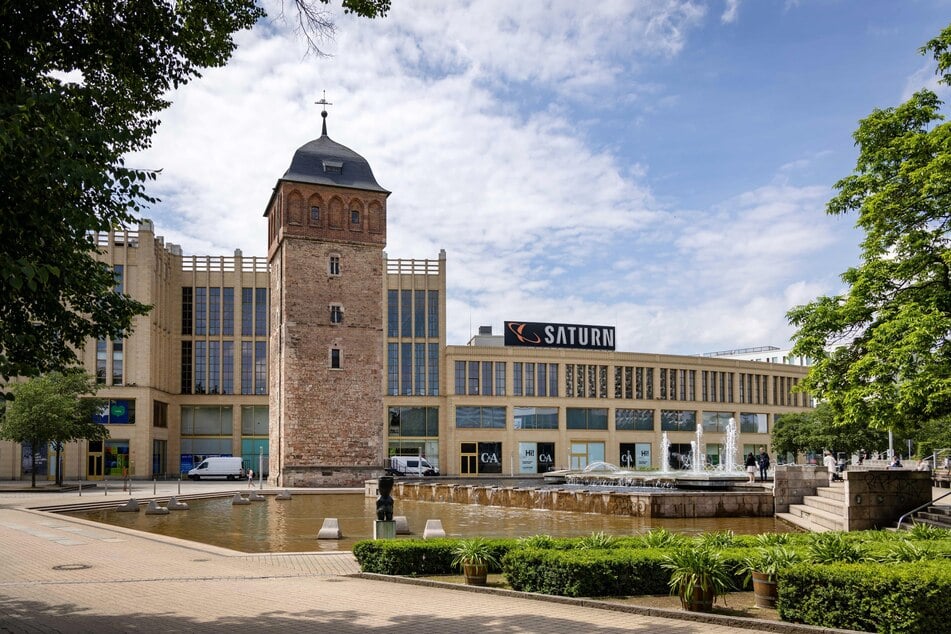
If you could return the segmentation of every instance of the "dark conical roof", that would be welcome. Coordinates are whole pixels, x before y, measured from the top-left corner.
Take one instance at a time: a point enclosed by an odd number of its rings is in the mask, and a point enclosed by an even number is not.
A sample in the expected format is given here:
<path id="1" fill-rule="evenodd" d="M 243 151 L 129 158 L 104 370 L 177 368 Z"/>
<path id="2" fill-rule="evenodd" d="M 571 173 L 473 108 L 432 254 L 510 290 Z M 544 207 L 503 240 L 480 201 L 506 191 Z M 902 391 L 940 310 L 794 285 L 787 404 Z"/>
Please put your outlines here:
<path id="1" fill-rule="evenodd" d="M 389 193 L 376 182 L 368 161 L 352 150 L 330 139 L 325 130 L 322 136 L 300 147 L 295 153 L 290 166 L 283 176 L 284 180 Z"/>

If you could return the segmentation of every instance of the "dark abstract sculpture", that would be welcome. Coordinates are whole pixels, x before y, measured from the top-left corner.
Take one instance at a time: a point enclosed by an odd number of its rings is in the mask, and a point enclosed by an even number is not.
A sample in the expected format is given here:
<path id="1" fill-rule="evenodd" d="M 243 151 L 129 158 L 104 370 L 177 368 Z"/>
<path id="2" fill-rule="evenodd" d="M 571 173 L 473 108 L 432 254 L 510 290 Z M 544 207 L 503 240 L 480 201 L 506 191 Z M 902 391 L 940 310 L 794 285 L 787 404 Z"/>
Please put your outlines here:
<path id="1" fill-rule="evenodd" d="M 379 496 L 376 503 L 377 515 L 378 521 L 393 521 L 393 514 L 394 502 L 390 494 L 393 488 L 394 480 L 393 476 L 383 476 L 379 478 L 378 484 Z"/>

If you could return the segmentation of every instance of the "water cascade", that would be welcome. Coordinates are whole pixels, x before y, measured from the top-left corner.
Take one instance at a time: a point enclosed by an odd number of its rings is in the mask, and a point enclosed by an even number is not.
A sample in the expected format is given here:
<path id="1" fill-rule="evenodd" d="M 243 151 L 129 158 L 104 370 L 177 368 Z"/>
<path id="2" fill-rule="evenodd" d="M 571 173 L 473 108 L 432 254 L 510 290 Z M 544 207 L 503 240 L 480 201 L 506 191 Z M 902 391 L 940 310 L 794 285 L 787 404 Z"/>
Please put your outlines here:
<path id="1" fill-rule="evenodd" d="M 737 461 L 738 433 L 737 426 L 735 418 L 731 417 L 728 422 L 725 432 L 725 454 L 723 458 L 723 470 L 728 473 L 742 470 L 738 465 Z"/>
<path id="2" fill-rule="evenodd" d="M 661 473 L 666 474 L 670 472 L 670 466 L 669 453 L 670 443 L 667 432 L 662 432 L 661 451 Z"/>
<path id="3" fill-rule="evenodd" d="M 703 471 L 704 463 L 704 447 L 702 442 L 703 436 L 703 431 L 702 424 L 698 423 L 696 427 L 696 440 L 691 442 L 692 450 L 692 469 L 693 473 L 700 473 Z"/>

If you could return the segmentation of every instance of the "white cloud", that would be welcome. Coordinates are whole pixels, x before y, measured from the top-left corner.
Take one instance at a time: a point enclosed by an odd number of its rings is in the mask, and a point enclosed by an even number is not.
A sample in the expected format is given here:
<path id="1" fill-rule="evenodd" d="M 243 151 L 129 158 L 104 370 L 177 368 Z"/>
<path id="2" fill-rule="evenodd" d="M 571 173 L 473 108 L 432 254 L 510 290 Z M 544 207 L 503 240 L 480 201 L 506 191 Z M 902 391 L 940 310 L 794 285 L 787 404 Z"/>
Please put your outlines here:
<path id="1" fill-rule="evenodd" d="M 740 0 L 726 0 L 724 10 L 721 16 L 721 22 L 725 24 L 730 24 L 736 22 L 739 10 Z"/>

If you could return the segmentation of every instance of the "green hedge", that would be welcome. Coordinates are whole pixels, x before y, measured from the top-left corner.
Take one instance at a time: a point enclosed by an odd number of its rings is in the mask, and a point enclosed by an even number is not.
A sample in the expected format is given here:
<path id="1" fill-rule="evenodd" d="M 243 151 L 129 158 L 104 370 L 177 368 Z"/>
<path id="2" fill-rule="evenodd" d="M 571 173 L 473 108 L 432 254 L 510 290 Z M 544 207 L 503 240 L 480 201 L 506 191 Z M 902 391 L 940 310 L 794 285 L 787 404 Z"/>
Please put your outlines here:
<path id="1" fill-rule="evenodd" d="M 905 564 L 855 564 L 797 565 L 779 576 L 777 609 L 782 620 L 818 626 L 887 633 L 922 634 L 946 631 L 951 620 L 951 565 L 946 559 Z"/>
<path id="2" fill-rule="evenodd" d="M 456 543 L 461 540 L 452 538 L 425 539 L 367 540 L 356 543 L 353 548 L 353 553 L 363 572 L 392 575 L 415 576 L 428 576 L 454 574 L 460 572 L 452 567 L 453 554 L 452 550 Z M 490 539 L 489 541 L 493 548 L 496 559 L 500 561 L 508 551 L 518 545 L 515 539 Z M 490 572 L 499 573 L 501 569 L 490 566 Z"/>
<path id="3" fill-rule="evenodd" d="M 668 582 L 670 575 L 660 565 L 665 552 L 657 549 L 556 550 L 546 549 L 517 548 L 509 551 L 502 561 L 505 576 L 510 586 L 515 590 L 573 597 L 594 597 L 648 594 L 663 594 L 669 591 Z"/>

